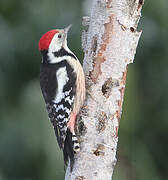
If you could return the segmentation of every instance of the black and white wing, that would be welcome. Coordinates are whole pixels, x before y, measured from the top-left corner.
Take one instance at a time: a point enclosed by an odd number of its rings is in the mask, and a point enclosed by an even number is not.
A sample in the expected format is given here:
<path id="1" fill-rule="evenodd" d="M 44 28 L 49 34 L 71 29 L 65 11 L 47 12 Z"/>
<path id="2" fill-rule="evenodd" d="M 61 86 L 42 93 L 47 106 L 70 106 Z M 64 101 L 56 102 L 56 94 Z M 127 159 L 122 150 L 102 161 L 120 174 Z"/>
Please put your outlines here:
<path id="1" fill-rule="evenodd" d="M 71 112 L 72 112 L 75 95 L 76 87 L 76 77 L 74 72 L 70 65 L 65 61 L 61 61 L 60 63 L 50 65 L 46 65 L 42 64 L 41 66 L 40 75 L 40 84 L 42 91 L 46 104 L 48 115 L 54 128 L 58 143 L 60 148 L 63 149 L 64 154 L 64 158 L 65 164 L 68 160 L 68 157 L 73 160 L 74 158 L 72 135 L 67 126 Z"/>

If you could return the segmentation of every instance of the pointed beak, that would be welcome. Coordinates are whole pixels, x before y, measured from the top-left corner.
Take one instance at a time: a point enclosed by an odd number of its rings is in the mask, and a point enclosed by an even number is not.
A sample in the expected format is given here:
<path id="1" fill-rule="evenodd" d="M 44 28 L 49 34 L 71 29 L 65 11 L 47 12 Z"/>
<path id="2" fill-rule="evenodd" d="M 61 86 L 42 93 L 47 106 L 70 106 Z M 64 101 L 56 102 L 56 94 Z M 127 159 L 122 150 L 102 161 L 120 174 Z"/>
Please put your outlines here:
<path id="1" fill-rule="evenodd" d="M 72 25 L 71 23 L 68 27 L 64 28 L 64 32 L 67 37 L 68 32 Z"/>

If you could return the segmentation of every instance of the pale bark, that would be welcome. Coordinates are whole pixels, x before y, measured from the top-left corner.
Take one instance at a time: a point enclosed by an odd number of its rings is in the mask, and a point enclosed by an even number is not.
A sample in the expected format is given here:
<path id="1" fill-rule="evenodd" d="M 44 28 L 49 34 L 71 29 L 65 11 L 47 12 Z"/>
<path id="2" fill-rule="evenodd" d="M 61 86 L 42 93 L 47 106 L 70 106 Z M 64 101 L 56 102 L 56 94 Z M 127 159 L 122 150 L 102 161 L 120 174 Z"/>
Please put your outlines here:
<path id="1" fill-rule="evenodd" d="M 83 109 L 78 120 L 78 132 L 80 139 L 81 151 L 77 154 L 76 154 L 74 167 L 72 173 L 67 169 L 65 180 L 111 180 L 116 160 L 116 154 L 117 148 L 119 123 L 122 110 L 122 106 L 126 81 L 127 65 L 133 62 L 137 46 L 141 33 L 137 31 L 137 26 L 141 15 L 141 11 L 143 0 L 93 0 L 90 19 L 86 17 L 82 20 L 86 30 L 83 32 L 82 41 L 85 54 L 83 65 L 86 77 L 87 93 L 87 98 Z"/>

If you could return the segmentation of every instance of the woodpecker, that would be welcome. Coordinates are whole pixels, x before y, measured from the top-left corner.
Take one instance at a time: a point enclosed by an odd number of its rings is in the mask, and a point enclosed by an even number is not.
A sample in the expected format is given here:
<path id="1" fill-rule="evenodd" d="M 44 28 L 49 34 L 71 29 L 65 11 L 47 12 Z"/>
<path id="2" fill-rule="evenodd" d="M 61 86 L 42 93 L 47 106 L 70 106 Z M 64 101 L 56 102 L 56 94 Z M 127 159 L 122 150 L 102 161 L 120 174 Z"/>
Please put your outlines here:
<path id="1" fill-rule="evenodd" d="M 59 147 L 63 150 L 64 160 L 65 166 L 67 163 L 70 159 L 71 172 L 73 167 L 74 161 L 74 153 L 79 151 L 79 143 L 77 138 L 75 134 L 75 127 L 76 117 L 80 110 L 84 102 L 85 98 L 85 78 L 84 74 L 83 69 L 79 61 L 73 52 L 68 48 L 67 43 L 67 34 L 72 25 L 70 25 L 64 29 L 54 29 L 47 32 L 40 38 L 39 43 L 39 50 L 42 56 L 42 61 L 40 69 L 40 84 L 42 92 L 46 105 L 46 110 L 47 108 L 49 118 L 54 128 L 56 137 Z"/>

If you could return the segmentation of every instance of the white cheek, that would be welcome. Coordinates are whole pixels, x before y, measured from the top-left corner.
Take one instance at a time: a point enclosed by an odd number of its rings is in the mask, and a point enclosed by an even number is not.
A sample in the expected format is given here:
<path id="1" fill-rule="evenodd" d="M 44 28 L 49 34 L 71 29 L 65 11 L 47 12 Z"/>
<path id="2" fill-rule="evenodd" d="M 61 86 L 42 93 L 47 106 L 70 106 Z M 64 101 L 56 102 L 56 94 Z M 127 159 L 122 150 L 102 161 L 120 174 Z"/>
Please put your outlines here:
<path id="1" fill-rule="evenodd" d="M 62 46 L 62 42 L 58 39 L 57 34 L 53 37 L 53 38 L 49 46 L 49 51 L 54 52 L 59 51 L 60 50 Z"/>

